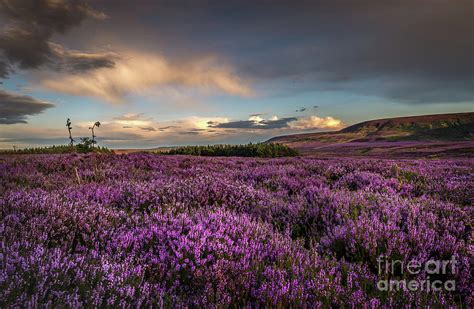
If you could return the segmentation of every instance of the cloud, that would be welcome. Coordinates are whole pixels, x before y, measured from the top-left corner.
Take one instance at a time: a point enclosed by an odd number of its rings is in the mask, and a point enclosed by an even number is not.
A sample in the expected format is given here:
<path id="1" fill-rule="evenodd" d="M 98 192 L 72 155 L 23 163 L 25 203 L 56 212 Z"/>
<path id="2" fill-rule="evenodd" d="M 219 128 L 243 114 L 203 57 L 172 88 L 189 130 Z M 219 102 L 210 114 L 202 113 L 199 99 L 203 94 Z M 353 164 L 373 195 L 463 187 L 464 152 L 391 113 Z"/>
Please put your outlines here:
<path id="1" fill-rule="evenodd" d="M 127 95 L 166 85 L 217 89 L 228 94 L 249 95 L 249 79 L 254 89 L 266 89 L 275 84 L 275 95 L 329 89 L 366 95 L 373 95 L 407 103 L 468 102 L 474 98 L 474 73 L 472 27 L 474 12 L 471 0 L 448 1 L 444 0 L 411 0 L 389 1 L 361 0 L 279 1 L 269 5 L 264 1 L 212 1 L 187 3 L 184 10 L 182 1 L 153 1 L 141 6 L 126 0 L 92 2 L 111 17 L 99 27 L 93 24 L 77 29 L 85 20 L 103 20 L 106 16 L 81 1 L 53 0 L 1 0 L 0 7 L 3 30 L 0 35 L 0 76 L 5 77 L 17 67 L 28 69 L 44 68 L 65 73 L 46 77 L 51 87 L 70 94 L 81 95 L 80 91 L 55 85 L 63 76 L 69 81 L 78 82 L 87 95 L 115 102 L 123 101 Z M 82 51 L 69 49 L 50 41 L 72 29 L 77 37 L 67 38 L 79 49 L 97 42 L 131 46 L 136 49 L 159 50 L 157 57 L 165 59 L 167 70 L 157 70 L 169 77 L 135 78 L 129 83 L 118 77 L 110 82 L 100 81 L 96 87 L 87 78 L 100 80 L 131 66 L 128 53 L 120 55 L 107 51 Z M 193 64 L 207 58 L 207 55 L 217 55 L 230 66 L 222 68 L 218 61 L 196 68 Z M 121 63 L 121 70 L 114 69 L 117 62 Z M 91 71 L 100 70 L 100 74 L 86 74 Z M 225 73 L 219 74 L 215 72 L 216 67 Z M 149 12 L 153 12 L 153 18 L 149 18 Z"/>
<path id="2" fill-rule="evenodd" d="M 286 129 L 296 130 L 323 129 L 339 129 L 343 127 L 343 122 L 330 116 L 323 118 L 317 116 L 301 117 L 291 117 L 279 118 L 275 116 L 269 119 L 264 119 L 259 116 L 251 116 L 248 120 L 244 120 L 221 122 L 209 122 L 207 127 L 221 129 L 232 129 L 255 130 L 263 130 Z"/>
<path id="3" fill-rule="evenodd" d="M 244 120 L 232 121 L 220 123 L 210 123 L 209 126 L 210 128 L 231 129 L 248 129 L 265 130 L 276 129 L 287 128 L 289 123 L 298 119 L 295 117 L 290 117 L 278 119 L 274 119 L 268 120 L 263 119 L 258 116 L 254 116 L 249 118 L 249 120 Z"/>
<path id="4" fill-rule="evenodd" d="M 87 18 L 99 20 L 105 19 L 107 15 L 93 9 L 83 1 L 55 0 L 43 0 L 39 1 L 29 0 L 5 0 L 0 2 L 0 13 L 5 19 L 3 29 L 0 33 L 0 77 L 5 78 L 17 68 L 26 70 L 39 69 L 31 77 L 47 89 L 73 95 L 94 97 L 113 103 L 123 102 L 127 96 L 135 94 L 146 95 L 146 92 L 159 91 L 166 92 L 166 87 L 189 87 L 205 91 L 217 91 L 239 96 L 250 96 L 252 92 L 247 82 L 237 76 L 230 67 L 212 56 L 188 56 L 179 61 L 160 54 L 149 54 L 138 51 L 125 51 L 120 54 L 109 50 L 85 51 L 69 49 L 62 45 L 51 41 L 57 34 L 63 34 L 80 25 Z M 74 37 L 70 41 L 75 42 Z"/>
<path id="5" fill-rule="evenodd" d="M 104 19 L 104 14 L 94 10 L 82 1 L 54 0 L 3 0 L 0 4 L 0 15 L 6 16 L 6 24 L 0 34 L 0 50 L 1 54 L 0 65 L 0 77 L 6 78 L 16 65 L 21 69 L 37 69 L 46 66 L 54 69 L 80 71 L 92 69 L 103 66 L 108 67 L 112 66 L 113 62 L 102 54 L 83 53 L 75 51 L 69 51 L 60 45 L 50 42 L 54 34 L 62 34 L 79 25 L 87 18 Z"/>
<path id="6" fill-rule="evenodd" d="M 110 51 L 100 52 L 85 52 L 73 50 L 69 50 L 58 44 L 53 43 L 49 43 L 50 46 L 56 59 L 55 68 L 59 71 L 64 71 L 75 74 L 97 69 L 102 68 L 113 68 L 115 65 L 115 61 L 119 58 L 118 54 Z"/>
<path id="7" fill-rule="evenodd" d="M 227 122 L 228 118 L 216 117 L 196 117 L 196 116 L 175 120 L 163 122 L 156 121 L 152 118 L 147 117 L 142 113 L 130 113 L 107 120 L 101 121 L 101 125 L 100 129 L 101 135 L 108 136 L 114 136 L 114 134 L 124 133 L 125 128 L 127 134 L 134 134 L 139 140 L 158 139 L 173 137 L 184 135 L 200 135 L 204 136 L 214 132 L 209 132 L 208 123 L 214 123 Z M 80 132 L 87 132 L 87 129 L 93 121 L 88 122 L 83 122 L 76 124 Z"/>
<path id="8" fill-rule="evenodd" d="M 0 58 L 0 78 L 5 78 L 9 75 L 10 69 L 6 61 L 2 61 Z"/>
<path id="9" fill-rule="evenodd" d="M 174 128 L 178 128 L 175 126 L 164 126 L 166 127 L 161 127 L 157 129 L 160 131 L 164 131 Z"/>
<path id="10" fill-rule="evenodd" d="M 311 129 L 341 129 L 343 126 L 343 122 L 330 116 L 323 118 L 316 116 L 310 116 L 303 118 L 297 119 L 288 123 L 288 127 L 292 129 L 304 130 Z"/>
<path id="11" fill-rule="evenodd" d="M 152 118 L 146 118 L 144 114 L 145 113 L 129 113 L 116 117 L 113 118 L 114 120 L 125 121 L 141 120 L 145 119 L 149 120 Z"/>
<path id="12" fill-rule="evenodd" d="M 47 102 L 39 100 L 29 96 L 20 95 L 18 94 L 0 90 L 0 124 L 6 124 L 27 123 L 27 116 L 39 114 L 45 110 L 54 106 L 52 103 Z"/>
<path id="13" fill-rule="evenodd" d="M 112 123 L 117 124 L 123 127 L 132 128 L 142 127 L 143 128 L 150 128 L 152 123 L 153 123 L 153 119 L 148 117 L 145 117 L 143 113 L 129 113 L 115 118 L 113 118 Z"/>
<path id="14" fill-rule="evenodd" d="M 0 4 L 1 12 L 14 21 L 31 24 L 44 28 L 43 31 L 47 33 L 63 33 L 67 31 L 71 28 L 79 25 L 86 17 L 90 17 L 98 19 L 105 19 L 106 15 L 93 9 L 83 1 L 76 0 L 72 1 L 66 0 L 3 0 Z"/>
<path id="15" fill-rule="evenodd" d="M 265 1 L 230 1 L 189 2 L 184 11 L 181 2 L 156 2 L 145 9 L 155 11 L 152 33 L 158 37 L 160 46 L 168 52 L 186 54 L 187 50 L 211 51 L 223 55 L 233 64 L 240 76 L 249 77 L 256 83 L 261 83 L 267 86 L 281 81 L 279 91 L 286 93 L 299 93 L 330 88 L 342 91 L 383 97 L 392 100 L 410 103 L 455 102 L 472 101 L 474 96 L 474 51 L 473 28 L 474 12 L 472 0 L 447 1 L 443 0 L 405 0 L 393 1 L 359 0 L 275 1 L 270 5 Z M 203 24 L 202 20 L 213 20 Z"/>
<path id="16" fill-rule="evenodd" d="M 198 135 L 201 133 L 197 131 L 180 131 L 182 132 L 178 132 L 178 134 L 183 135 Z"/>
<path id="17" fill-rule="evenodd" d="M 118 103 L 123 102 L 126 96 L 132 94 L 139 94 L 161 86 L 184 86 L 207 90 L 215 89 L 228 94 L 240 96 L 250 96 L 252 92 L 247 83 L 234 74 L 227 66 L 221 65 L 214 57 L 208 57 L 191 61 L 183 61 L 179 63 L 173 63 L 158 54 L 148 54 L 140 52 L 125 52 L 115 63 L 114 67 L 102 67 L 92 71 L 88 71 L 81 74 L 59 74 L 51 76 L 43 76 L 41 82 L 43 86 L 49 89 L 73 95 L 85 95 L 102 99 L 112 103 Z"/>

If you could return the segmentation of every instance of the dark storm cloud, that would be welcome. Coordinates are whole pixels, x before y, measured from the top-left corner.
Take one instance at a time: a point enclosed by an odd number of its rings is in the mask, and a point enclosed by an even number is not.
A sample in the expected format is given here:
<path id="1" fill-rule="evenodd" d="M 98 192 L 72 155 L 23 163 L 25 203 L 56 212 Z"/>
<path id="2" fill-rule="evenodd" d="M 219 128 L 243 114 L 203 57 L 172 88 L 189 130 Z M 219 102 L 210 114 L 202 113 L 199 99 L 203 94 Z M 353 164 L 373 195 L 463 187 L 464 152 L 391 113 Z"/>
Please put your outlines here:
<path id="1" fill-rule="evenodd" d="M 24 22 L 42 29 L 44 33 L 55 33 L 53 32 L 63 33 L 75 26 L 78 26 L 86 17 L 105 18 L 104 14 L 94 10 L 83 1 L 75 0 L 0 0 L 0 6 L 3 14 L 13 19 L 18 22 Z"/>
<path id="2" fill-rule="evenodd" d="M 213 121 L 208 121 L 207 123 L 208 127 L 210 127 L 215 126 L 219 124 L 219 122 Z"/>
<path id="3" fill-rule="evenodd" d="M 443 0 L 386 0 L 317 0 L 311 1 L 167 1 L 149 3 L 136 10 L 141 15 L 136 24 L 145 23 L 156 32 L 157 44 L 169 55 L 185 57 L 187 53 L 212 53 L 221 54 L 235 65 L 239 73 L 259 81 L 290 80 L 294 84 L 288 91 L 314 90 L 323 89 L 347 90 L 372 95 L 378 95 L 397 100 L 420 103 L 437 101 L 448 102 L 472 100 L 474 95 L 474 24 L 474 5 L 472 0 L 447 1 Z M 125 16 L 130 9 L 129 1 L 114 1 L 113 6 L 102 3 L 102 9 L 113 16 Z M 143 38 L 139 36 L 131 39 L 139 45 Z"/>
<path id="4" fill-rule="evenodd" d="M 42 66 L 60 70 L 79 71 L 94 69 L 100 67 L 113 67 L 113 60 L 103 54 L 81 53 L 67 50 L 58 44 L 53 44 L 50 40 L 54 34 L 63 34 L 72 28 L 79 26 L 84 19 L 88 17 L 99 19 L 104 19 L 105 15 L 92 9 L 82 1 L 68 0 L 0 0 L 0 15 L 7 19 L 0 34 L 0 51 L 4 59 L 0 64 L 0 77 L 6 77 L 13 66 L 17 66 L 22 69 L 36 69 Z"/>
<path id="5" fill-rule="evenodd" d="M 314 10 L 316 17 L 312 26 L 315 31 L 313 42 L 310 36 L 303 36 L 311 40 L 286 46 L 282 51 L 272 50 L 272 56 L 266 55 L 266 58 L 282 65 L 264 71 L 264 78 L 284 78 L 301 75 L 304 82 L 326 83 L 333 84 L 342 89 L 363 81 L 370 81 L 371 85 L 363 87 L 353 87 L 354 91 L 370 94 L 380 94 L 396 100 L 416 102 L 428 102 L 439 101 L 443 102 L 473 100 L 474 96 L 474 42 L 472 38 L 474 34 L 474 10 L 472 1 L 414 1 L 359 1 L 355 4 L 323 4 L 318 11 Z M 334 20 L 328 20 L 321 15 L 335 16 Z"/>
<path id="6" fill-rule="evenodd" d="M 109 53 L 84 53 L 68 50 L 50 42 L 54 34 L 63 34 L 81 24 L 86 18 L 105 19 L 104 11 L 110 18 L 103 26 L 75 31 L 78 38 L 68 38 L 72 42 L 79 42 L 87 46 L 91 31 L 97 32 L 100 38 L 115 38 L 120 45 L 162 53 L 166 57 L 177 61 L 198 55 L 215 55 L 229 61 L 238 75 L 258 83 L 282 83 L 280 95 L 304 91 L 324 90 L 345 91 L 385 97 L 393 100 L 416 103 L 472 101 L 474 97 L 474 2 L 470 0 L 313 0 L 240 1 L 235 0 L 177 1 L 132 1 L 125 0 L 89 2 L 90 6 L 81 1 L 55 0 L 0 0 L 0 12 L 6 20 L 0 39 L 0 75 L 4 77 L 16 66 L 23 68 L 37 68 L 42 66 L 74 72 L 114 66 L 116 55 Z"/>
<path id="7" fill-rule="evenodd" d="M 201 133 L 196 131 L 191 130 L 191 131 L 178 132 L 179 135 L 198 135 Z"/>
<path id="8" fill-rule="evenodd" d="M 0 90 L 0 124 L 6 124 L 27 123 L 27 116 L 32 115 L 40 114 L 45 110 L 54 106 L 53 104 L 46 102 L 38 100 L 29 96 L 25 96 L 12 93 Z"/>
<path id="9" fill-rule="evenodd" d="M 288 127 L 288 123 L 294 121 L 298 120 L 297 119 L 296 117 L 288 117 L 284 118 L 276 120 L 264 120 L 259 123 L 263 124 L 266 129 L 275 129 Z"/>
<path id="10" fill-rule="evenodd" d="M 207 130 L 204 129 L 193 129 L 186 131 L 178 132 L 178 134 L 183 135 L 198 135 L 203 132 Z"/>
<path id="11" fill-rule="evenodd" d="M 162 132 L 172 128 L 179 128 L 176 126 L 164 126 L 166 127 L 162 127 L 158 128 L 159 131 L 163 131 Z"/>
<path id="12" fill-rule="evenodd" d="M 92 59 L 94 58 L 80 57 L 76 56 L 71 58 L 66 61 L 67 67 L 69 67 L 71 72 L 80 72 L 87 71 L 100 68 L 112 68 L 115 64 L 113 60 L 106 58 L 100 58 Z"/>
<path id="13" fill-rule="evenodd" d="M 58 70 L 69 71 L 67 72 L 78 73 L 101 68 L 111 68 L 115 66 L 115 61 L 118 57 L 118 55 L 112 52 L 99 52 L 93 53 L 68 50 L 58 44 L 50 43 L 55 59 L 55 68 Z"/>
<path id="14" fill-rule="evenodd" d="M 4 61 L 0 60 L 0 78 L 5 78 L 8 76 L 10 69 L 9 71 L 9 67 L 6 61 Z"/>
<path id="15" fill-rule="evenodd" d="M 224 123 L 210 122 L 208 122 L 208 127 L 215 128 L 236 128 L 243 129 L 252 128 L 253 126 L 257 126 L 256 122 L 248 120 L 243 120 L 239 121 L 236 121 Z"/>
<path id="16" fill-rule="evenodd" d="M 33 25 L 31 29 L 23 29 L 22 27 L 28 28 L 27 26 L 21 25 L 17 25 L 18 28 L 13 28 L 5 30 L 0 34 L 0 49 L 3 53 L 5 58 L 12 64 L 18 64 L 19 67 L 23 69 L 36 68 L 50 61 L 53 53 L 49 46 L 48 41 L 49 35 L 44 35 L 39 29 L 35 29 Z"/>
<path id="17" fill-rule="evenodd" d="M 244 120 L 236 121 L 224 123 L 216 123 L 210 124 L 207 126 L 213 128 L 234 129 L 263 129 L 261 130 L 270 129 L 277 129 L 284 128 L 288 127 L 288 123 L 298 119 L 295 117 L 289 117 L 276 120 L 260 120 L 262 121 Z"/>

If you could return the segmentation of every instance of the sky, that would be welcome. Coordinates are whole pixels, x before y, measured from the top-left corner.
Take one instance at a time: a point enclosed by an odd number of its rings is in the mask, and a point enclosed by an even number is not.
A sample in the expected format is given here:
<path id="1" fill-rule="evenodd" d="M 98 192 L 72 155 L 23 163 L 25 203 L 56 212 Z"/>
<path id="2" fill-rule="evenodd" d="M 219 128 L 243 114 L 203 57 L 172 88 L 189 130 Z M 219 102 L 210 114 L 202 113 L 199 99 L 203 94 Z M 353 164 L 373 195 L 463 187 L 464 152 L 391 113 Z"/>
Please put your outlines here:
<path id="1" fill-rule="evenodd" d="M 144 1 L 106 0 L 84 1 L 54 0 L 0 0 L 0 148 L 67 144 L 66 118 L 71 118 L 73 136 L 78 142 L 80 137 L 90 136 L 89 127 L 98 120 L 102 125 L 95 130 L 99 144 L 112 148 L 145 148 L 176 145 L 260 142 L 278 135 L 336 130 L 364 120 L 401 116 L 474 111 L 474 0 L 340 0 L 286 1 L 242 0 Z"/>

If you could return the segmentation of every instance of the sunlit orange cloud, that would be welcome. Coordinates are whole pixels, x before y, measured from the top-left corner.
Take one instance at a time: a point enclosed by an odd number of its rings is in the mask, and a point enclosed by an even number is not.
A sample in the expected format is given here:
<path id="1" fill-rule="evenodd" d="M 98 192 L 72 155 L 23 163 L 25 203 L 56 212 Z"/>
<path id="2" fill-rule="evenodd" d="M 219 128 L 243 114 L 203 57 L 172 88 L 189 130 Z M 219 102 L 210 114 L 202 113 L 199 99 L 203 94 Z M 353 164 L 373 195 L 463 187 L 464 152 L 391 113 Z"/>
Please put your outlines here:
<path id="1" fill-rule="evenodd" d="M 73 95 L 95 97 L 113 103 L 119 103 L 124 102 L 125 97 L 130 94 L 142 94 L 162 86 L 182 86 L 196 88 L 208 91 L 218 91 L 233 95 L 246 97 L 253 94 L 247 82 L 235 75 L 229 67 L 221 64 L 214 57 L 209 57 L 177 64 L 172 63 L 159 54 L 150 54 L 134 51 L 120 53 L 120 58 L 115 60 L 115 66 L 111 68 L 101 68 L 77 74 L 54 73 L 50 72 L 40 76 L 40 84 L 48 89 Z"/>
<path id="2" fill-rule="evenodd" d="M 345 125 L 342 121 L 334 118 L 330 116 L 326 117 L 310 116 L 308 117 L 302 118 L 295 121 L 289 122 L 289 127 L 292 129 L 297 129 L 301 130 L 308 129 L 340 129 Z"/>

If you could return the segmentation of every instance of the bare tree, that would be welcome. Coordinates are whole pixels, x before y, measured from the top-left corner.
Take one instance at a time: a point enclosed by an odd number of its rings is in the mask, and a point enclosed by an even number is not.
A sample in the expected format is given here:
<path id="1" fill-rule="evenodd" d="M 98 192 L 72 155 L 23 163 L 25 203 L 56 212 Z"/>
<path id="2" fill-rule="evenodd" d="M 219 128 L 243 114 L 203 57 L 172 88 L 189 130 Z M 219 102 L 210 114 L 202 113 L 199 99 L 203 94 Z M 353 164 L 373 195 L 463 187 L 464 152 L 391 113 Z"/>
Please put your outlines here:
<path id="1" fill-rule="evenodd" d="M 69 137 L 70 141 L 69 146 L 71 146 L 71 148 L 74 144 L 74 139 L 72 138 L 71 129 L 72 131 L 71 122 L 69 118 L 68 118 L 66 123 L 66 127 L 68 128 L 69 133 Z"/>
<path id="2" fill-rule="evenodd" d="M 95 136 L 94 129 L 96 127 L 100 127 L 100 122 L 98 121 L 96 121 L 91 128 L 90 126 L 89 128 L 92 132 L 92 146 L 97 143 L 95 140 L 96 134 Z"/>

